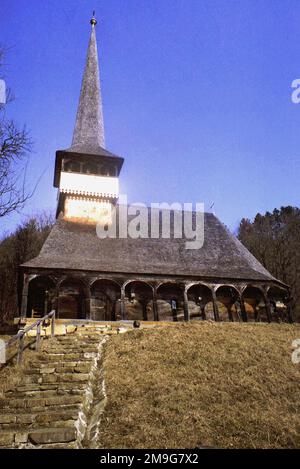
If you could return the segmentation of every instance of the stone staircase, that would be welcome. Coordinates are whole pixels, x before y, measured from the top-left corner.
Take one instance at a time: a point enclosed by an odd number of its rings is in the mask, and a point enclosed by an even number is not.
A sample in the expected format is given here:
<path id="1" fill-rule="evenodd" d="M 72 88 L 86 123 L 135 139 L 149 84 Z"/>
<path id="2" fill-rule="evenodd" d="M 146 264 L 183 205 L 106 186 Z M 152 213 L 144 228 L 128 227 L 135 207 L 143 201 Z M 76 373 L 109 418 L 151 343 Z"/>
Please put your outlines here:
<path id="1" fill-rule="evenodd" d="M 101 366 L 103 345 L 109 336 L 102 330 L 79 328 L 79 330 L 71 334 L 43 340 L 40 352 L 30 352 L 30 358 L 25 359 L 25 364 L 18 370 L 19 376 L 18 382 L 6 390 L 3 397 L 0 401 L 0 448 L 80 448 L 91 447 L 95 444 L 98 432 L 99 421 L 105 405 L 105 392 Z"/>

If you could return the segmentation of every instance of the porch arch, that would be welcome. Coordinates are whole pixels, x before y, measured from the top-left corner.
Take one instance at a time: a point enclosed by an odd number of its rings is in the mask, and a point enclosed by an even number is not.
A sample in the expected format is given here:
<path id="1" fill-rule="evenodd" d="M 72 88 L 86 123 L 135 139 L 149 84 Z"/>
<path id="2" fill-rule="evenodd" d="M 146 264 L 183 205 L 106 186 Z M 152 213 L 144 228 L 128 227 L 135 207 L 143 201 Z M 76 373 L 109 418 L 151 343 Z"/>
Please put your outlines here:
<path id="1" fill-rule="evenodd" d="M 268 313 L 266 299 L 265 295 L 262 289 L 256 286 L 249 285 L 244 288 L 242 295 L 242 301 L 243 301 L 248 322 L 269 322 Z"/>
<path id="2" fill-rule="evenodd" d="M 187 294 L 189 314 L 189 318 L 192 320 L 204 320 L 209 319 L 214 320 L 214 313 L 212 292 L 211 288 L 206 285 L 200 283 L 196 283 L 187 287 Z"/>
<path id="3" fill-rule="evenodd" d="M 234 286 L 230 285 L 220 285 L 216 290 L 216 296 L 218 307 L 220 321 L 242 321 L 242 312 L 240 302 L 240 295 L 238 290 Z"/>
<path id="4" fill-rule="evenodd" d="M 58 318 L 77 319 L 82 319 L 86 318 L 87 309 L 86 300 L 88 296 L 87 288 L 80 278 L 68 277 L 61 281 L 58 287 Z"/>
<path id="5" fill-rule="evenodd" d="M 166 321 L 184 321 L 184 309 L 183 288 L 180 284 L 172 282 L 166 282 L 160 284 L 156 290 L 157 294 L 157 302 L 158 314 L 159 320 Z"/>
<path id="6" fill-rule="evenodd" d="M 39 275 L 30 280 L 28 287 L 28 296 L 26 316 L 29 317 L 41 317 L 46 314 L 50 312 L 55 306 L 56 293 L 55 290 L 55 282 L 51 277 Z"/>
<path id="7" fill-rule="evenodd" d="M 125 310 L 126 318 L 130 320 L 142 320 L 146 321 L 148 320 L 153 321 L 154 319 L 153 291 L 153 287 L 149 283 L 139 280 L 130 280 L 124 284 L 125 300 Z"/>

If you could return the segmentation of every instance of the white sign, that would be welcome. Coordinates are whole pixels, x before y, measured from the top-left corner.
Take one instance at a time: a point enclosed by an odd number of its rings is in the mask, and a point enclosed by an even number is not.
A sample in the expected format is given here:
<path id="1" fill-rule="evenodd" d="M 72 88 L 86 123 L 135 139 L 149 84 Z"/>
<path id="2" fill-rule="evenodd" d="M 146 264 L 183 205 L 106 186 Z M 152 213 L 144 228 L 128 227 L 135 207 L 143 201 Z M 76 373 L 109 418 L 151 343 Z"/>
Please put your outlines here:
<path id="1" fill-rule="evenodd" d="M 295 364 L 299 364 L 300 362 L 300 339 L 294 339 L 292 343 L 292 348 L 295 349 L 292 353 L 292 363 Z"/>
<path id="2" fill-rule="evenodd" d="M 0 339 L 0 364 L 2 364 L 6 363 L 6 345 L 4 340 Z"/>

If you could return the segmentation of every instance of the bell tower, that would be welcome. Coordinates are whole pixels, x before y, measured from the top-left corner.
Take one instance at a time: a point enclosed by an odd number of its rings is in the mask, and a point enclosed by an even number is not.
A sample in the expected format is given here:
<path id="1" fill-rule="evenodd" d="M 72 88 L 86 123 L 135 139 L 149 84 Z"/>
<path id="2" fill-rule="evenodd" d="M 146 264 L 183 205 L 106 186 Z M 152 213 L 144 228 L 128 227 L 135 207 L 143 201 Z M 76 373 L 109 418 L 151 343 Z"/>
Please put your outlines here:
<path id="1" fill-rule="evenodd" d="M 89 223 L 96 223 L 102 220 L 105 224 L 109 222 L 112 206 L 117 202 L 119 194 L 119 174 L 124 161 L 122 157 L 117 156 L 105 149 L 104 127 L 96 35 L 96 26 L 97 22 L 93 14 L 91 21 L 91 33 L 89 42 L 86 63 L 82 83 L 71 148 L 63 150 L 57 150 L 56 155 L 54 181 L 54 187 L 58 187 L 58 196 L 57 215 L 74 222 Z"/>

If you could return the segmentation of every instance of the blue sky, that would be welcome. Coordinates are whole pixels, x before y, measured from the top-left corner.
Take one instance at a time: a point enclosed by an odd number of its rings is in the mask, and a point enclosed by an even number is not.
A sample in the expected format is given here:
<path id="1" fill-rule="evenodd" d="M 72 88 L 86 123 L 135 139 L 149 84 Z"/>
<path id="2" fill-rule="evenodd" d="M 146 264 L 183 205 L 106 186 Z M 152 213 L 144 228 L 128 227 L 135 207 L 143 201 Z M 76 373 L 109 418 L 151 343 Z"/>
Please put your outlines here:
<path id="1" fill-rule="evenodd" d="M 21 213 L 1 219 L 0 232 L 12 229 L 24 217 L 39 210 L 56 208 L 56 192 L 52 185 L 55 151 L 70 146 L 90 30 L 89 19 L 94 8 L 98 20 L 97 31 L 107 148 L 125 158 L 120 180 L 121 192 L 128 193 L 129 202 L 204 202 L 207 209 L 213 202 L 216 215 L 234 231 L 241 219 L 285 205 L 299 205 L 300 147 L 300 106 L 291 102 L 291 82 L 300 76 L 300 2 L 295 0 L 40 0 L 0 0 L 0 42 L 9 48 L 3 73 L 8 84 L 17 97 L 7 112 L 21 125 L 25 122 L 35 143 L 28 173 L 28 183 L 32 186 L 41 177 L 36 193 Z"/>

